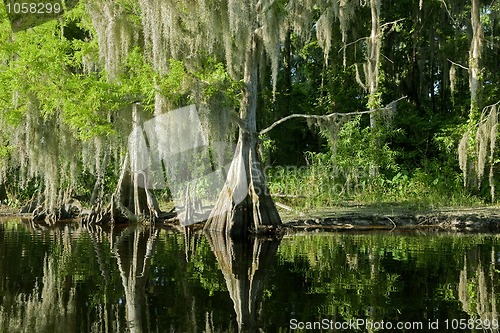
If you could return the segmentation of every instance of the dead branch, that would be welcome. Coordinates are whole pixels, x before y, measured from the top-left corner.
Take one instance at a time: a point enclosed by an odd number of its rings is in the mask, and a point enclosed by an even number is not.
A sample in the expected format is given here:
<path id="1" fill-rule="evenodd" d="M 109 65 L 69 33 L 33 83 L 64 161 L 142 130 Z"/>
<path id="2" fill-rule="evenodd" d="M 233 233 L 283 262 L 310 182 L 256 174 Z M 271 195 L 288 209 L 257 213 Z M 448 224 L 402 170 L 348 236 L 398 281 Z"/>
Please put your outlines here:
<path id="1" fill-rule="evenodd" d="M 317 115 L 297 114 L 293 114 L 286 117 L 280 119 L 276 121 L 266 128 L 260 131 L 259 134 L 260 135 L 266 134 L 268 132 L 278 125 L 286 121 L 294 118 L 317 119 L 325 120 L 338 116 L 347 116 L 368 114 L 377 112 L 391 109 L 394 104 L 406 98 L 407 96 L 402 97 L 393 101 L 386 106 L 381 108 L 370 110 L 352 112 L 342 113 L 332 113 L 325 115 Z"/>
<path id="2" fill-rule="evenodd" d="M 458 63 L 454 62 L 448 58 L 447 60 L 454 65 L 458 66 L 459 67 L 468 71 L 469 69 L 469 68 Z"/>

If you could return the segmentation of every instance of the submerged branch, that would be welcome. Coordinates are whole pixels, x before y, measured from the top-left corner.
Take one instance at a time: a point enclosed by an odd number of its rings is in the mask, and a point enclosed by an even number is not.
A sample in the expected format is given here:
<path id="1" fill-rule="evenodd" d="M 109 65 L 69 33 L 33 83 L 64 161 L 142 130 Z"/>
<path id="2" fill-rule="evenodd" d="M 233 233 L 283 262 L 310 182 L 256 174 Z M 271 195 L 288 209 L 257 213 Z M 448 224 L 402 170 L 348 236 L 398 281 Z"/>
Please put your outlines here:
<path id="1" fill-rule="evenodd" d="M 260 131 L 259 134 L 260 135 L 266 134 L 268 132 L 278 125 L 290 119 L 296 118 L 315 119 L 327 119 L 338 116 L 347 116 L 369 114 L 390 109 L 393 105 L 401 100 L 405 99 L 407 96 L 402 97 L 393 101 L 386 106 L 381 108 L 370 110 L 352 112 L 344 113 L 332 113 L 325 115 L 317 115 L 297 114 L 293 114 L 286 117 L 280 119 L 276 121 L 266 128 Z"/>

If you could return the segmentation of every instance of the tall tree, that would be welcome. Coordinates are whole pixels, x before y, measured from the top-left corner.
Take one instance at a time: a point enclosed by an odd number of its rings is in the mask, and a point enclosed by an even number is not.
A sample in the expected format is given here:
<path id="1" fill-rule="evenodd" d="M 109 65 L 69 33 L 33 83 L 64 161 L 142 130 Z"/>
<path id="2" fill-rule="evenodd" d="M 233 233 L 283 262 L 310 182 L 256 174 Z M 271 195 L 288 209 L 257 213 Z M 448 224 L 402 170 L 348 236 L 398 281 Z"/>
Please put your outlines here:
<path id="1" fill-rule="evenodd" d="M 471 121 L 477 121 L 480 105 L 480 82 L 481 70 L 480 63 L 483 47 L 483 29 L 480 16 L 480 12 L 481 4 L 480 0 L 471 0 L 471 28 L 472 32 L 471 39 L 471 43 L 469 53 L 469 76 L 470 96 L 470 117 Z"/>
<path id="2" fill-rule="evenodd" d="M 257 111 L 258 83 L 259 77 L 259 58 L 263 45 L 262 36 L 258 33 L 262 28 L 257 20 L 256 26 L 250 26 L 250 39 L 246 56 L 245 54 L 243 79 L 244 85 L 240 109 L 240 119 L 239 136 L 234 158 L 229 170 L 226 183 L 206 225 L 207 229 L 222 231 L 227 234 L 240 236 L 246 233 L 248 228 L 253 228 L 256 232 L 261 225 L 276 226 L 282 223 L 265 183 L 265 177 L 257 148 L 258 140 L 257 123 L 256 119 Z M 241 195 L 237 189 L 247 187 L 243 200 L 235 195 Z"/>
<path id="3" fill-rule="evenodd" d="M 381 0 L 370 0 L 371 22 L 371 29 L 370 36 L 367 43 L 368 47 L 368 51 L 366 69 L 366 82 L 369 95 L 369 100 L 368 105 L 370 109 L 375 109 L 380 107 L 381 103 L 381 97 L 379 91 L 379 78 L 380 56 L 382 33 L 380 25 L 380 20 Z M 370 115 L 370 127 L 375 128 L 377 123 L 376 119 L 377 115 L 375 112 Z"/>

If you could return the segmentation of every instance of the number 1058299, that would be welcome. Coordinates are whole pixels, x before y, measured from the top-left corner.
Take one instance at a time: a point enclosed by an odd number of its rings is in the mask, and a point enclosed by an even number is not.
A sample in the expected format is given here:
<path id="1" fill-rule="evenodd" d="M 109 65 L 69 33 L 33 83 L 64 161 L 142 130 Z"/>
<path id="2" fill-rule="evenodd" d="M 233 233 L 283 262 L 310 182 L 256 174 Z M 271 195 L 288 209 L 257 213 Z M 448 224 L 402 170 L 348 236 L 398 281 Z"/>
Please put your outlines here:
<path id="1" fill-rule="evenodd" d="M 463 330 L 467 329 L 476 330 L 498 330 L 500 324 L 497 319 L 488 320 L 490 319 L 472 318 L 470 319 L 448 319 L 444 320 L 444 327 L 446 330 L 451 329 L 456 330 L 458 329 Z"/>
<path id="2" fill-rule="evenodd" d="M 47 3 L 41 2 L 7 2 L 6 5 L 7 13 L 10 14 L 60 14 L 63 9 L 60 3 L 56 2 L 55 3 L 45 2 Z"/>

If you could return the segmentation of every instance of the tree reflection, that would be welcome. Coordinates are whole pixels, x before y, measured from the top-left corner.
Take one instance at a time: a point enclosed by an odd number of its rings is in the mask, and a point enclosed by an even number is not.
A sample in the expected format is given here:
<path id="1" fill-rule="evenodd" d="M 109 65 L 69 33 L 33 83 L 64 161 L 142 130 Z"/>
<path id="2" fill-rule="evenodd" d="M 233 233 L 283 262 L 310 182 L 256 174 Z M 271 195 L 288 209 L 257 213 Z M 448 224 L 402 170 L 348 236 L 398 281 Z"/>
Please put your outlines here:
<path id="1" fill-rule="evenodd" d="M 129 326 L 129 332 L 134 333 L 149 332 L 148 317 L 148 312 L 146 298 L 146 288 L 147 276 L 158 233 L 157 229 L 134 227 L 130 227 L 122 232 L 114 246 L 114 250 L 125 294 L 126 308 L 126 315 Z"/>
<path id="2" fill-rule="evenodd" d="M 236 314 L 239 332 L 255 332 L 258 328 L 259 311 L 258 306 L 263 295 L 265 280 L 269 268 L 273 261 L 281 240 L 271 239 L 253 238 L 240 240 L 232 238 L 217 232 L 207 232 L 207 236 L 211 249 L 215 256 L 222 272 L 231 298 L 234 304 L 234 309 Z"/>
<path id="3" fill-rule="evenodd" d="M 59 232 L 53 237 L 59 241 L 60 254 L 59 258 L 45 254 L 42 262 L 36 262 L 42 267 L 41 279 L 37 279 L 32 289 L 28 291 L 22 291 L 16 290 L 16 286 L 21 287 L 20 281 L 10 281 L 8 273 L 14 268 L 7 265 L 1 269 L 2 278 L 6 278 L 0 287 L 0 332 L 61 332 L 76 331 L 77 327 L 76 306 L 76 286 L 74 282 L 60 275 L 60 271 L 70 256 L 71 247 L 63 233 Z M 0 237 L 0 253 L 7 256 L 0 259 L 12 258 L 12 263 L 26 260 L 22 248 L 5 247 L 4 237 Z M 19 280 L 23 279 L 22 274 L 29 275 L 31 270 L 19 272 Z"/>
<path id="4" fill-rule="evenodd" d="M 470 318 L 476 318 L 480 320 L 478 322 L 485 326 L 484 329 L 491 332 L 499 332 L 498 323 L 497 300 L 495 286 L 497 268 L 495 246 L 492 247 L 489 255 L 484 255 L 485 253 L 480 251 L 477 247 L 468 252 L 464 257 L 464 264 L 459 276 L 458 291 L 459 299 L 462 305 L 463 311 L 469 314 Z"/>
<path id="5" fill-rule="evenodd" d="M 484 323 L 498 319 L 500 256 L 498 237 L 489 235 L 436 235 L 424 236 L 383 234 L 377 235 L 321 234 L 293 235 L 282 240 L 252 239 L 237 241 L 218 233 L 204 235 L 188 228 L 183 235 L 173 230 L 134 227 L 106 230 L 94 225 L 90 228 L 74 225 L 41 228 L 15 223 L 0 223 L 0 332 L 209 332 L 286 331 L 291 319 L 317 321 L 325 318 L 340 322 L 362 319 L 374 321 L 434 322 L 449 319 L 480 320 Z"/>

